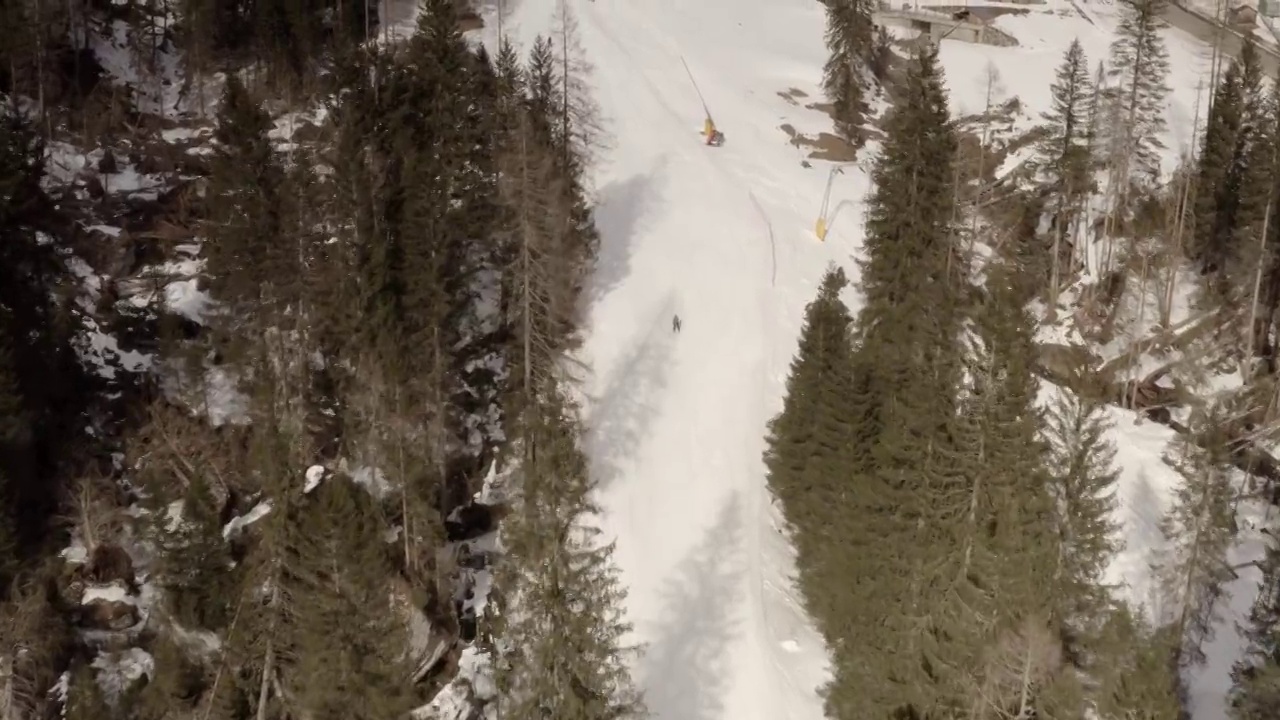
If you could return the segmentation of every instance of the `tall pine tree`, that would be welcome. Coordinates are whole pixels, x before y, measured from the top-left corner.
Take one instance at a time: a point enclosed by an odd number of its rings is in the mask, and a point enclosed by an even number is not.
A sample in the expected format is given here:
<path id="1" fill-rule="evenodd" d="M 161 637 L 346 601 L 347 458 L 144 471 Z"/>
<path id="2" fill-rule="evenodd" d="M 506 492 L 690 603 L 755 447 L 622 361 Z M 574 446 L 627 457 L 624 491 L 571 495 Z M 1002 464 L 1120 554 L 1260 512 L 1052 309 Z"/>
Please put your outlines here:
<path id="1" fill-rule="evenodd" d="M 868 66 L 874 50 L 873 25 L 871 21 L 871 9 L 867 0 L 825 0 L 826 12 L 826 25 L 825 38 L 829 53 L 823 72 L 823 90 L 832 104 L 832 112 L 837 133 L 857 146 L 861 145 L 863 133 L 860 126 L 868 110 L 869 78 Z"/>
<path id="2" fill-rule="evenodd" d="M 1160 136 L 1165 127 L 1164 110 L 1168 89 L 1169 59 L 1160 31 L 1165 27 L 1163 15 L 1166 0 L 1124 0 L 1122 13 L 1116 36 L 1111 46 L 1108 74 L 1112 82 L 1107 95 L 1109 122 L 1106 155 L 1110 168 L 1109 177 L 1113 223 L 1128 223 L 1133 187 L 1153 187 L 1158 180 L 1160 165 L 1159 151 L 1163 146 Z"/>
<path id="3" fill-rule="evenodd" d="M 1235 665 L 1232 674 L 1233 680 L 1231 714 L 1235 720 L 1275 720 L 1280 712 L 1280 545 L 1272 530 L 1271 539 L 1261 564 L 1263 576 L 1258 595 L 1251 611 L 1245 633 L 1249 640 L 1248 654 Z"/>
<path id="4" fill-rule="evenodd" d="M 853 319 L 838 295 L 848 282 L 843 270 L 834 267 L 826 273 L 816 298 L 809 304 L 801 332 L 798 351 L 792 363 L 783 410 L 770 423 L 765 456 L 769 488 L 781 504 L 797 554 L 800 588 L 821 630 L 830 637 L 836 635 L 848 611 L 841 594 L 830 590 L 843 584 L 841 557 L 850 529 L 845 526 L 846 502 L 854 489 L 849 481 L 852 470 L 852 413 L 857 409 L 850 329 Z M 853 646 L 839 645 L 836 652 L 853 651 Z"/>
<path id="5" fill-rule="evenodd" d="M 837 649 L 835 674 L 827 696 L 827 712 L 834 717 L 931 712 L 941 700 L 936 677 L 923 670 L 936 660 L 929 623 L 932 585 L 955 576 L 952 551 L 960 545 L 958 519 L 947 514 L 969 505 L 956 410 L 962 359 L 957 349 L 968 280 L 968 263 L 952 232 L 952 184 L 956 142 L 950 127 L 935 47 L 923 46 L 909 62 L 898 102 L 885 119 L 886 141 L 873 171 L 874 191 L 869 198 L 861 284 L 865 302 L 855 324 L 855 391 L 848 514 L 843 527 L 857 529 L 843 558 L 847 592 L 845 621 L 828 641 L 833 647 L 848 645 L 844 656 Z"/>
<path id="6" fill-rule="evenodd" d="M 321 483 L 296 510 L 291 553 L 284 580 L 295 601 L 292 622 L 297 629 L 295 649 L 286 682 L 293 700 L 315 717 L 341 717 L 365 720 L 400 717 L 413 708 L 409 682 L 418 660 L 410 650 L 409 620 L 391 601 L 390 580 L 394 575 L 381 514 L 370 494 L 354 482 L 337 477 Z"/>
<path id="7" fill-rule="evenodd" d="M 1101 583 L 1104 570 L 1118 548 L 1113 538 L 1116 527 L 1110 516 L 1116 504 L 1114 494 L 1119 472 L 1114 468 L 1115 450 L 1106 436 L 1108 429 L 1104 406 L 1062 389 L 1047 412 L 1046 434 L 1050 448 L 1048 467 L 1052 469 L 1051 484 L 1056 510 L 1054 514 L 1059 553 L 1054 563 L 1053 589 L 1058 601 L 1056 616 L 1077 649 L 1086 638 L 1097 636 L 1110 605 L 1109 593 Z"/>
<path id="8" fill-rule="evenodd" d="M 1251 288 L 1262 248 L 1261 233 L 1272 192 L 1273 132 L 1271 118 L 1262 86 L 1262 71 L 1257 48 L 1251 40 L 1246 40 L 1239 56 L 1222 75 L 1209 112 L 1196 179 L 1194 205 L 1195 231 L 1188 255 L 1200 265 L 1205 278 L 1204 293 L 1211 304 L 1238 308 L 1247 301 L 1247 288 Z"/>
<path id="9" fill-rule="evenodd" d="M 1226 556 L 1235 536 L 1234 493 L 1227 461 L 1227 440 L 1222 433 L 1226 425 L 1221 413 L 1215 407 L 1195 428 L 1201 448 L 1188 439 L 1182 441 L 1179 455 L 1172 461 L 1184 481 L 1176 492 L 1173 505 L 1160 527 L 1170 545 L 1159 567 L 1159 575 L 1171 604 L 1170 625 L 1177 659 L 1183 664 L 1203 663 L 1202 643 L 1212 638 L 1214 621 L 1218 614 L 1215 605 L 1223 584 L 1235 576 Z"/>
<path id="10" fill-rule="evenodd" d="M 1045 178 L 1045 190 L 1051 198 L 1053 215 L 1051 225 L 1053 235 L 1050 260 L 1050 302 L 1056 302 L 1056 294 L 1070 268 L 1073 255 L 1071 243 L 1084 200 L 1092 190 L 1090 132 L 1089 122 L 1093 112 L 1094 91 L 1087 59 L 1079 40 L 1073 40 L 1056 72 L 1055 81 L 1051 87 L 1052 103 L 1050 111 L 1043 114 L 1047 130 L 1038 147 Z"/>
<path id="11" fill-rule="evenodd" d="M 255 319 L 270 323 L 294 296 L 291 284 L 299 279 L 298 250 L 285 241 L 287 193 L 284 189 L 285 174 L 267 133 L 272 127 L 269 117 L 234 75 L 228 75 L 214 135 L 218 145 L 211 172 L 204 247 L 212 295 L 226 305 L 224 336 L 236 340 Z"/>

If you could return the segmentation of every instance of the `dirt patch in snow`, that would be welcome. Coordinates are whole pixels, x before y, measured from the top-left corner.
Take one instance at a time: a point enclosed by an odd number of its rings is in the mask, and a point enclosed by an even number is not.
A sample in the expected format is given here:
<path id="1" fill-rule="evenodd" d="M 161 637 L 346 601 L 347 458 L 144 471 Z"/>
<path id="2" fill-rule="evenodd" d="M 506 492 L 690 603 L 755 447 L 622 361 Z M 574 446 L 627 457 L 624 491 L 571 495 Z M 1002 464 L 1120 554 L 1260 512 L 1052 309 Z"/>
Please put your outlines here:
<path id="1" fill-rule="evenodd" d="M 799 106 L 799 100 L 810 96 L 805 92 L 797 88 L 792 87 L 784 91 L 778 91 L 778 95 L 785 101 L 793 105 Z"/>
<path id="2" fill-rule="evenodd" d="M 809 136 L 799 132 L 794 126 L 788 123 L 784 123 L 780 127 L 788 136 L 792 145 L 801 148 L 809 149 L 808 157 L 812 159 L 836 162 L 851 162 L 857 159 L 857 151 L 852 145 L 843 139 L 831 133 L 821 132 L 815 137 Z"/>

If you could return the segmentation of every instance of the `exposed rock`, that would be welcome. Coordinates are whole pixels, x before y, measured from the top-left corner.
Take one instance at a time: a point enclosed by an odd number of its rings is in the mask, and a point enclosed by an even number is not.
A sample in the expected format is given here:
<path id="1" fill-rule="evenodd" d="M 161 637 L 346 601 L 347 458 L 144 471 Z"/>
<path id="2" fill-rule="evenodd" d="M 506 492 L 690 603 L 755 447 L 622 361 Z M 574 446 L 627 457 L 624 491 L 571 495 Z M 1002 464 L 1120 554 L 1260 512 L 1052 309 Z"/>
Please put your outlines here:
<path id="1" fill-rule="evenodd" d="M 324 130 L 319 126 L 310 122 L 303 122 L 299 123 L 292 133 L 291 138 L 292 142 L 305 143 L 318 142 L 324 138 Z"/>
<path id="2" fill-rule="evenodd" d="M 93 551 L 84 569 L 84 576 L 90 583 L 107 584 L 119 583 L 133 592 L 137 591 L 136 577 L 132 559 L 126 551 L 118 545 L 110 543 L 100 543 Z"/>
<path id="3" fill-rule="evenodd" d="M 114 174 L 119 172 L 118 162 L 113 152 L 108 148 L 104 153 L 97 166 L 99 172 L 105 174 Z"/>
<path id="4" fill-rule="evenodd" d="M 85 589 L 77 619 L 77 625 L 86 629 L 116 632 L 126 630 L 136 625 L 141 617 L 135 598 L 123 583 L 118 582 L 104 585 L 90 585 Z"/>
<path id="5" fill-rule="evenodd" d="M 470 540 L 479 537 L 495 530 L 501 517 L 505 515 L 505 507 L 496 505 L 489 505 L 477 502 L 471 502 L 455 509 L 445 521 L 445 528 L 448 541 L 455 542 Z"/>
<path id="6" fill-rule="evenodd" d="M 96 174 L 89 177 L 85 184 L 86 189 L 90 197 L 96 200 L 104 198 L 106 193 L 105 188 L 101 180 Z"/>

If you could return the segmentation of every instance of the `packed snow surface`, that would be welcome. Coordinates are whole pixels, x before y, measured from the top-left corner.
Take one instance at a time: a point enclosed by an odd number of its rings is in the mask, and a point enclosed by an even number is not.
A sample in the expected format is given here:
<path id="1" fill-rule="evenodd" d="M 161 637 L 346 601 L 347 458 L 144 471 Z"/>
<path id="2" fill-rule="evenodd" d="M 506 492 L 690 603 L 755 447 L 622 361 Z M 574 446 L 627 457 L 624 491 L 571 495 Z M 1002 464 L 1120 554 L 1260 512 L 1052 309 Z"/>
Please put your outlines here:
<path id="1" fill-rule="evenodd" d="M 627 609 L 645 653 L 635 669 L 655 718 L 677 720 L 822 718 L 818 689 L 826 679 L 826 654 L 793 589 L 791 554 L 766 491 L 762 457 L 767 420 L 778 411 L 805 304 L 830 261 L 849 266 L 859 238 L 866 178 L 855 169 L 839 177 L 830 202 L 836 213 L 824 244 L 812 233 L 830 169 L 824 162 L 807 169 L 779 126 L 786 121 L 809 135 L 830 128 L 830 119 L 778 95 L 792 87 L 818 98 L 817 72 L 824 60 L 822 6 L 807 0 L 741 0 L 698 3 L 656 0 L 644 3 L 572 2 L 609 141 L 596 182 L 602 249 L 588 316 L 588 450 L 603 486 L 604 528 L 617 539 L 617 556 L 630 595 Z M 552 3 L 524 0 L 508 24 L 528 48 L 533 34 L 551 28 Z M 705 147 L 698 135 L 704 111 L 681 58 L 684 57 L 726 142 L 722 148 Z M 672 332 L 674 315 L 683 321 L 680 333 Z"/>

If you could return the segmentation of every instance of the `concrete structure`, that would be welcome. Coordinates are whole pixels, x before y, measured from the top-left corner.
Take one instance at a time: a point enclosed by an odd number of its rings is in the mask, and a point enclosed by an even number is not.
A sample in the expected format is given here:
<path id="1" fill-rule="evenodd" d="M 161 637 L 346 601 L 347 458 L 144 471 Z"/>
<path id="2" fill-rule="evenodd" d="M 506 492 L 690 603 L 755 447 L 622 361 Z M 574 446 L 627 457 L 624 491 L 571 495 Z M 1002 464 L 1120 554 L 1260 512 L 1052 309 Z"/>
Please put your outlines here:
<path id="1" fill-rule="evenodd" d="M 912 9 L 908 2 L 899 9 L 895 9 L 882 2 L 879 9 L 873 12 L 873 22 L 877 25 L 891 25 L 919 31 L 921 37 L 927 37 L 935 44 L 946 38 L 970 43 L 1004 46 L 1012 46 L 1018 44 L 1013 37 L 1000 31 L 971 11 L 964 11 L 948 14 L 920 9 Z"/>
<path id="2" fill-rule="evenodd" d="M 1211 46 L 1217 37 L 1221 36 L 1223 54 L 1229 58 L 1237 58 L 1243 45 L 1243 35 L 1229 26 L 1221 27 L 1214 18 L 1196 9 L 1179 4 L 1178 0 L 1174 0 L 1165 5 L 1164 19 L 1173 27 L 1191 34 Z M 1269 77 L 1275 79 L 1280 71 L 1280 55 L 1272 44 L 1257 41 L 1256 46 L 1259 51 L 1260 64 Z"/>
<path id="3" fill-rule="evenodd" d="M 1258 12 L 1254 7 L 1247 5 L 1242 5 L 1228 9 L 1226 20 L 1227 24 L 1237 29 L 1244 30 L 1250 30 L 1255 27 L 1257 22 Z"/>

